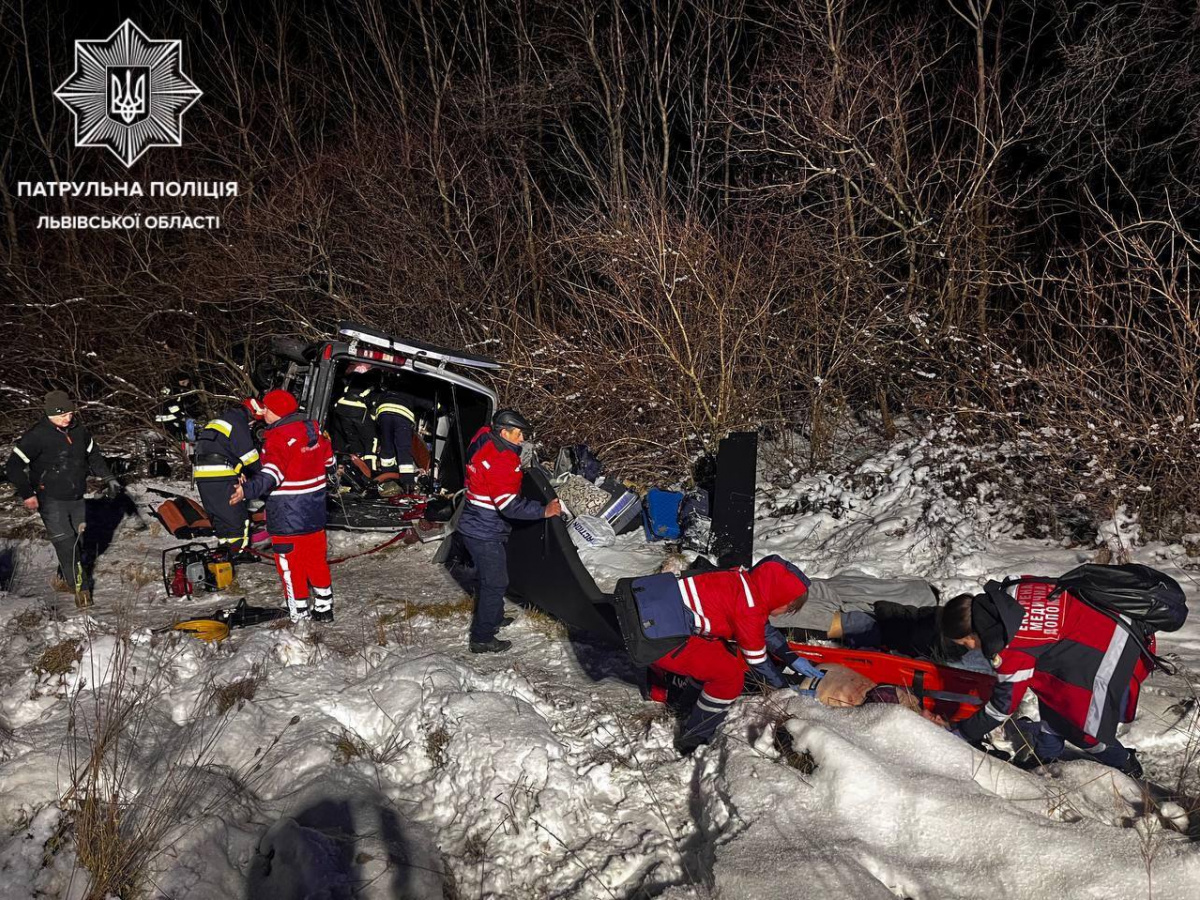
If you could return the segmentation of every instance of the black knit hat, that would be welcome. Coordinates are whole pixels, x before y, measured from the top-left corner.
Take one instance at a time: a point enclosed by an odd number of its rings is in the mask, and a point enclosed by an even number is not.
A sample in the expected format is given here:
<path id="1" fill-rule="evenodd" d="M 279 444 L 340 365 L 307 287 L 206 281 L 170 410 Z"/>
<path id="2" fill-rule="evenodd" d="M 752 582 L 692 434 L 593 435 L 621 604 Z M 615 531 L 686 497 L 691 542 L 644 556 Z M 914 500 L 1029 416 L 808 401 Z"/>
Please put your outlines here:
<path id="1" fill-rule="evenodd" d="M 66 392 L 60 390 L 48 392 L 45 396 L 44 401 L 44 411 L 47 416 L 55 416 L 76 411 L 76 407 Z"/>

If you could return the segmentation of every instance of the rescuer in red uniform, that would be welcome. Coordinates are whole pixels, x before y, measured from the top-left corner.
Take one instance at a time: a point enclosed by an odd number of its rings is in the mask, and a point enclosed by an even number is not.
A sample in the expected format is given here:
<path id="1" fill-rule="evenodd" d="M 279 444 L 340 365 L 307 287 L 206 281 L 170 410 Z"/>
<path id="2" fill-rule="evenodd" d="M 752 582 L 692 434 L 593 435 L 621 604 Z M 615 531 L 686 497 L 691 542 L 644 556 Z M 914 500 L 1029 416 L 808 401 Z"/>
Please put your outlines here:
<path id="1" fill-rule="evenodd" d="M 956 729 L 961 736 L 975 744 L 1016 712 L 1026 691 L 1032 691 L 1039 701 L 1040 729 L 1034 741 L 1034 762 L 1049 762 L 1062 756 L 1066 740 L 1079 747 L 1095 760 L 1138 778 L 1143 773 L 1135 753 L 1122 745 L 1116 736 L 1117 725 L 1134 719 L 1141 684 L 1152 668 L 1141 646 L 1119 622 L 1064 590 L 1059 592 L 1048 582 L 1021 582 L 1013 596 L 993 582 L 970 601 L 970 618 L 947 616 L 942 620 L 945 637 L 984 653 L 996 671 L 997 683 L 989 702 Z M 1154 653 L 1154 640 L 1150 636 L 1147 650 Z"/>
<path id="2" fill-rule="evenodd" d="M 469 648 L 473 653 L 502 652 L 511 648 L 511 642 L 496 638 L 503 619 L 503 599 L 508 586 L 506 544 L 513 520 L 534 520 L 559 515 L 561 507 L 558 499 L 546 504 L 520 496 L 523 477 L 519 448 L 531 431 L 529 423 L 516 410 L 504 409 L 494 414 L 490 427 L 480 428 L 467 449 L 466 502 L 456 529 L 472 558 L 477 586 L 477 597 L 470 631 Z"/>
<path id="3" fill-rule="evenodd" d="M 316 422 L 303 416 L 293 395 L 283 390 L 272 390 L 263 399 L 264 419 L 267 424 L 261 457 L 262 469 L 234 491 L 230 504 L 266 496 L 267 525 L 291 620 L 333 621 L 333 598 L 325 532 L 327 472 L 334 464 L 331 444 Z"/>

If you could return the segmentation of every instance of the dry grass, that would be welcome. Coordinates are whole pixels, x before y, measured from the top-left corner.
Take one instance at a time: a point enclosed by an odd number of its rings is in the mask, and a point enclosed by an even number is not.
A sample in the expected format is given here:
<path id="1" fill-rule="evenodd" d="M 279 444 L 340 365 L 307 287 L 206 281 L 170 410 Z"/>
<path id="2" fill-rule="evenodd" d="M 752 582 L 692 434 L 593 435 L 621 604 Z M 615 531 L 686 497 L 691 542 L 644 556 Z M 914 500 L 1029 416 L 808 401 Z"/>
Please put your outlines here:
<path id="1" fill-rule="evenodd" d="M 427 757 L 435 769 L 441 770 L 449 760 L 447 749 L 452 737 L 443 724 L 435 727 L 427 725 L 424 729 L 425 734 L 424 749 Z"/>
<path id="2" fill-rule="evenodd" d="M 656 722 L 672 723 L 675 718 L 675 714 L 667 704 L 661 703 L 648 703 L 632 714 L 631 721 L 634 725 L 646 731 Z"/>
<path id="3" fill-rule="evenodd" d="M 140 856 L 136 840 L 123 835 L 121 825 L 126 813 L 117 798 L 87 795 L 74 816 L 75 840 L 79 862 L 91 873 L 93 888 L 88 895 L 89 900 L 107 900 L 108 896 L 137 897 L 143 894 L 147 877 L 141 866 L 130 864 Z"/>
<path id="4" fill-rule="evenodd" d="M 472 834 L 467 837 L 463 847 L 463 857 L 465 861 L 471 864 L 478 864 L 483 862 L 486 858 L 486 852 L 487 840 L 481 837 L 477 834 Z"/>
<path id="5" fill-rule="evenodd" d="M 438 621 L 450 620 L 465 615 L 470 615 L 473 609 L 473 599 L 465 594 L 454 600 L 429 603 L 416 604 L 406 602 L 396 608 L 380 614 L 377 621 L 384 627 L 418 618 L 423 618 Z"/>
<path id="6" fill-rule="evenodd" d="M 625 755 L 618 752 L 610 747 L 602 747 L 595 750 L 590 756 L 590 762 L 599 765 L 608 765 L 618 768 L 633 770 L 636 766 L 636 762 Z"/>
<path id="7" fill-rule="evenodd" d="M 784 727 L 788 717 L 784 716 L 775 722 L 774 746 L 781 753 L 781 759 L 785 764 L 806 776 L 813 774 L 819 766 L 810 752 L 805 749 L 796 749 L 793 744 L 792 734 Z"/>
<path id="8" fill-rule="evenodd" d="M 62 676 L 69 673 L 82 656 L 81 643 L 79 639 L 69 639 L 60 642 L 44 650 L 33 666 L 35 673 Z"/>
<path id="9" fill-rule="evenodd" d="M 413 627 L 416 622 L 426 620 L 444 622 L 471 616 L 474 601 L 469 595 L 461 595 L 454 600 L 428 603 L 412 603 L 404 600 L 379 611 L 372 621 L 371 634 L 364 633 L 364 640 L 371 640 L 381 648 L 393 641 L 400 646 L 411 644 L 413 639 Z"/>
<path id="10" fill-rule="evenodd" d="M 43 620 L 43 613 L 41 609 L 34 607 L 24 610 L 12 618 L 12 626 L 18 633 L 27 634 L 33 632 L 36 628 L 40 626 Z"/>
<path id="11" fill-rule="evenodd" d="M 153 648 L 143 648 L 120 636 L 102 671 L 87 673 L 88 688 L 74 693 L 70 700 L 70 736 L 65 747 L 70 783 L 60 802 L 69 815 L 78 861 L 88 874 L 83 900 L 106 900 L 109 896 L 136 897 L 147 887 L 153 864 L 195 823 L 225 811 L 238 797 L 255 788 L 281 758 L 275 751 L 287 729 L 299 722 L 298 715 L 254 754 L 253 760 L 235 772 L 213 765 L 213 755 L 231 716 L 208 714 L 213 690 L 202 691 L 187 720 L 164 731 L 158 700 L 175 668 L 181 642 L 164 642 Z M 129 630 L 118 624 L 117 635 Z"/>
<path id="12" fill-rule="evenodd" d="M 443 854 L 441 859 L 442 861 L 442 896 L 441 900 L 462 900 L 462 895 L 458 887 L 457 880 L 452 871 L 448 863 L 447 857 Z"/>
<path id="13" fill-rule="evenodd" d="M 377 765 L 388 765 L 396 761 L 409 746 L 409 742 L 401 738 L 399 730 L 395 730 L 381 745 L 374 746 L 362 736 L 353 730 L 341 725 L 337 732 L 331 732 L 335 752 L 344 766 L 356 759 L 365 759 Z"/>
<path id="14" fill-rule="evenodd" d="M 369 757 L 369 748 L 364 740 L 356 733 L 342 726 L 338 732 L 333 734 L 335 752 L 340 758 L 340 762 L 344 765 L 355 759 Z"/>
<path id="15" fill-rule="evenodd" d="M 313 631 L 309 636 L 309 641 L 315 646 L 322 646 L 340 657 L 348 659 L 359 657 L 365 657 L 364 647 L 365 643 L 361 636 L 349 635 L 338 632 L 331 632 Z"/>
<path id="16" fill-rule="evenodd" d="M 537 609 L 529 607 L 522 613 L 522 619 L 533 629 L 551 640 L 560 641 L 566 640 L 569 636 L 569 627 L 561 621 Z"/>
<path id="17" fill-rule="evenodd" d="M 31 517 L 5 526 L 0 532 L 0 539 L 17 540 L 29 540 L 46 537 L 46 533 L 40 519 L 36 517 Z"/>
<path id="18" fill-rule="evenodd" d="M 161 573 L 158 568 L 148 565 L 133 563 L 122 568 L 119 572 L 122 583 L 127 584 L 139 589 L 159 582 L 161 578 Z"/>
<path id="19" fill-rule="evenodd" d="M 218 714 L 222 715 L 235 706 L 240 711 L 245 703 L 255 697 L 258 688 L 265 679 L 265 675 L 259 671 L 256 667 L 248 677 L 234 681 L 214 689 L 212 693 L 212 702 Z"/>

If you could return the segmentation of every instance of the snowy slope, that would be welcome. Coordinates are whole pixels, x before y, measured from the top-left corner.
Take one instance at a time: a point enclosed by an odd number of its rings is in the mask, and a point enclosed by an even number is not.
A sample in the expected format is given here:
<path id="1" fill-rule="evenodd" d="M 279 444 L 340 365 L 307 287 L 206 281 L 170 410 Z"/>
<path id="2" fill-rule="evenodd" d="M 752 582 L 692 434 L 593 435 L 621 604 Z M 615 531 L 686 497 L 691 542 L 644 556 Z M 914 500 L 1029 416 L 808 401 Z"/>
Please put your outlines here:
<path id="1" fill-rule="evenodd" d="M 336 566 L 337 620 L 333 627 L 258 627 L 214 646 L 151 629 L 222 603 L 212 596 L 187 607 L 165 602 L 156 579 L 159 553 L 171 540 L 126 522 L 99 563 L 96 608 L 85 617 L 45 587 L 54 561 L 45 542 L 12 538 L 3 547 L 17 566 L 8 594 L 0 597 L 0 789 L 0 897 L 81 897 L 86 878 L 60 828 L 74 765 L 87 754 L 89 730 L 122 681 L 144 685 L 145 708 L 136 738 L 122 744 L 122 801 L 128 823 L 181 794 L 179 819 L 148 863 L 148 894 L 190 900 L 233 897 L 730 897 L 1193 897 L 1200 891 L 1200 852 L 1187 838 L 1184 811 L 1085 759 L 1027 774 L 976 753 L 927 721 L 894 706 L 832 711 L 788 693 L 739 701 L 719 743 L 681 760 L 671 748 L 673 721 L 638 694 L 637 675 L 617 653 L 569 640 L 553 622 L 525 610 L 506 632 L 516 647 L 504 656 L 472 657 L 465 649 L 467 616 L 459 590 L 431 561 L 433 546 L 395 547 Z M 957 489 L 941 444 L 919 438 L 877 453 L 846 472 L 760 483 L 757 553 L 787 554 L 818 576 L 853 569 L 874 574 L 918 574 L 952 591 L 1010 572 L 1058 573 L 1092 556 L 1097 548 L 1026 539 L 986 484 Z M 1183 664 L 1181 677 L 1153 676 L 1128 742 L 1141 748 L 1148 773 L 1170 788 L 1185 769 L 1197 789 L 1195 672 L 1200 672 L 1199 618 L 1161 644 Z M 634 535 L 586 560 L 602 582 L 655 570 L 664 554 Z M 1196 581 L 1181 547 L 1136 548 L 1135 559 L 1166 568 L 1192 593 Z M 241 569 L 241 592 L 263 606 L 279 602 L 275 572 L 265 565 Z M 46 649 L 77 640 L 81 657 L 59 675 L 35 670 Z M 775 748 L 778 727 L 816 764 L 808 774 L 791 767 Z M 254 696 L 220 709 L 213 688 L 251 682 Z M 369 548 L 377 537 L 335 535 L 334 553 Z M 1103 535 L 1117 549 L 1128 542 L 1130 523 L 1116 522 Z M 198 763 L 200 776 L 173 782 L 167 772 Z"/>

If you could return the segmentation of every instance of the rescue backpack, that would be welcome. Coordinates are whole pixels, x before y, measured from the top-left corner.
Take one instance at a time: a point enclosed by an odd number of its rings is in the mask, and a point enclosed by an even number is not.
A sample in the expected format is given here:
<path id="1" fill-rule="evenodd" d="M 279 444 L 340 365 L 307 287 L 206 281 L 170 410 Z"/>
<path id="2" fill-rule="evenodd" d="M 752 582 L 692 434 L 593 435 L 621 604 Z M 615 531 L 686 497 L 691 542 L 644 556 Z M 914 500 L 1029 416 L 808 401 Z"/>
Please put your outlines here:
<path id="1" fill-rule="evenodd" d="M 154 510 L 153 514 L 164 526 L 171 535 L 182 540 L 193 540 L 197 538 L 210 536 L 214 534 L 211 521 L 207 513 L 199 503 L 191 498 L 176 495 L 171 497 Z"/>
<path id="2" fill-rule="evenodd" d="M 654 575 L 621 579 L 617 582 L 613 603 L 627 651 L 636 665 L 649 666 L 667 654 L 680 650 L 692 635 L 691 618 L 681 599 L 678 581 L 674 574 L 665 573 Z"/>
<path id="3" fill-rule="evenodd" d="M 1150 567 L 1136 564 L 1109 566 L 1086 564 L 1075 568 L 1058 579 L 1058 585 L 1093 606 L 1118 613 L 1138 622 L 1149 632 L 1175 632 L 1185 623 L 1188 613 L 1186 597 L 1179 584 L 1169 576 Z"/>
<path id="4" fill-rule="evenodd" d="M 1186 620 L 1188 612 L 1185 594 L 1178 583 L 1168 575 L 1145 565 L 1136 564 L 1114 565 L 1084 564 L 1057 578 L 1029 577 L 1007 579 L 1000 585 L 1005 591 L 1014 584 L 1033 582 L 1053 584 L 1054 589 L 1051 596 L 1064 591 L 1112 619 L 1134 637 L 1148 660 L 1170 674 L 1171 669 L 1146 646 L 1149 637 L 1159 631 L 1172 632 L 1178 630 Z"/>
<path id="5" fill-rule="evenodd" d="M 1066 591 L 1091 606 L 1104 612 L 1116 614 L 1140 625 L 1145 634 L 1176 631 L 1185 623 L 1188 612 L 1185 595 L 1179 584 L 1169 576 L 1150 567 L 1138 564 L 1112 565 L 1084 564 L 1057 578 L 1034 578 L 1006 579 L 1004 586 L 1026 581 L 1053 583 L 1057 592 Z"/>

